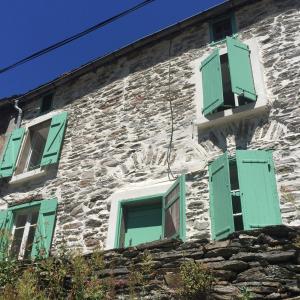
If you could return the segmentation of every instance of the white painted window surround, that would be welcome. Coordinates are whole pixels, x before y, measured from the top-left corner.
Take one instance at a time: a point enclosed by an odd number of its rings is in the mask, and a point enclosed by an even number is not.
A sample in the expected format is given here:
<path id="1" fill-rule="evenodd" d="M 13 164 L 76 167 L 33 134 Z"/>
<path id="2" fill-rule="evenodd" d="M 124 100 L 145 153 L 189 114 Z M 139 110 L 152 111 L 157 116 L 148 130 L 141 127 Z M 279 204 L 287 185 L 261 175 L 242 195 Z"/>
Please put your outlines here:
<path id="1" fill-rule="evenodd" d="M 252 116 L 266 111 L 267 107 L 267 95 L 264 82 L 265 82 L 262 63 L 261 62 L 257 38 L 253 38 L 242 42 L 248 45 L 250 50 L 250 56 L 255 88 L 257 95 L 257 101 L 230 109 L 214 113 L 208 116 L 204 116 L 202 112 L 203 106 L 202 74 L 200 70 L 201 62 L 211 54 L 212 49 L 201 57 L 193 62 L 194 72 L 194 76 L 193 80 L 196 85 L 196 93 L 195 97 L 197 116 L 194 123 L 200 129 L 209 129 L 209 128 L 224 124 L 226 122 L 234 120 L 238 120 Z M 227 54 L 227 49 L 226 44 L 221 44 L 217 46 L 220 48 L 220 55 Z"/>
<path id="2" fill-rule="evenodd" d="M 30 121 L 23 126 L 25 129 L 25 134 L 19 154 L 16 165 L 16 169 L 12 177 L 9 182 L 11 184 L 17 184 L 25 182 L 44 175 L 46 171 L 46 169 L 40 167 L 36 169 L 17 174 L 16 170 L 18 169 L 19 164 L 20 165 L 22 157 L 22 154 L 27 143 L 26 143 L 29 138 L 29 131 L 30 127 L 37 125 L 46 121 L 50 121 L 53 116 L 63 111 L 52 111 L 44 115 L 42 115 Z"/>
<path id="3" fill-rule="evenodd" d="M 118 212 L 119 204 L 122 201 L 130 200 L 143 197 L 166 193 L 171 186 L 175 181 L 164 181 L 160 180 L 160 181 L 145 182 L 138 184 L 128 186 L 126 189 L 120 190 L 112 195 L 107 199 L 107 203 L 110 207 L 110 211 L 108 229 L 107 238 L 106 242 L 105 249 L 113 249 L 115 245 L 115 240 L 117 229 Z"/>

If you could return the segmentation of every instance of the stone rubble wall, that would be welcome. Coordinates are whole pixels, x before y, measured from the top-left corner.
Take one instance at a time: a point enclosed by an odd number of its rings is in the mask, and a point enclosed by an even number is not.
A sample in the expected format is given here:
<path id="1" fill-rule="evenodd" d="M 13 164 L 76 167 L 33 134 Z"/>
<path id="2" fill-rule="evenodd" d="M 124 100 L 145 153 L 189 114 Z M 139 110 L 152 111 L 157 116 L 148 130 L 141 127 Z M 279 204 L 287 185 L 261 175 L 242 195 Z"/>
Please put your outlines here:
<path id="1" fill-rule="evenodd" d="M 231 235 L 228 239 L 211 243 L 205 240 L 197 240 L 185 243 L 175 240 L 160 241 L 142 245 L 138 247 L 106 251 L 104 256 L 107 267 L 98 274 L 102 278 L 110 278 L 115 287 L 116 299 L 129 299 L 130 274 L 134 268 L 140 265 L 145 252 L 151 259 L 152 271 L 147 277 L 146 284 L 142 286 L 135 286 L 134 290 L 139 299 L 157 299 L 164 300 L 178 299 L 177 291 L 180 286 L 180 281 L 178 276 L 180 265 L 187 260 L 192 260 L 207 266 L 215 277 L 215 282 L 208 294 L 210 298 L 223 300 L 242 299 L 242 291 L 247 290 L 252 299 L 299 299 L 300 295 L 300 229 L 288 227 L 283 226 L 271 226 L 259 230 L 238 232 Z"/>
<path id="2" fill-rule="evenodd" d="M 110 209 L 109 197 L 121 189 L 130 189 L 141 183 L 146 186 L 155 182 L 168 180 L 166 159 L 171 132 L 171 120 L 169 102 L 170 91 L 174 114 L 174 134 L 171 165 L 174 174 L 187 173 L 186 215 L 188 240 L 210 238 L 209 200 L 207 164 L 225 150 L 233 154 L 236 148 L 259 149 L 273 148 L 282 213 L 284 223 L 295 225 L 299 224 L 300 188 L 299 98 L 296 92 L 299 88 L 299 69 L 300 23 L 299 0 L 265 0 L 250 4 L 235 11 L 241 40 L 258 37 L 262 65 L 264 66 L 269 108 L 268 113 L 214 128 L 206 132 L 197 132 L 197 127 L 193 123 L 199 113 L 196 101 L 198 92 L 194 74 L 200 70 L 194 62 L 214 48 L 209 43 L 208 22 L 188 27 L 172 38 L 172 43 L 165 39 L 137 50 L 56 89 L 53 102 L 54 111 L 64 110 L 68 112 L 69 118 L 59 166 L 48 169 L 46 176 L 20 185 L 13 185 L 2 182 L 0 188 L 1 205 L 5 209 L 6 203 L 14 204 L 35 199 L 46 199 L 57 197 L 59 203 L 53 250 L 63 242 L 71 248 L 79 248 L 85 253 L 96 247 L 105 247 Z M 40 98 L 25 104 L 22 126 L 39 115 Z"/>

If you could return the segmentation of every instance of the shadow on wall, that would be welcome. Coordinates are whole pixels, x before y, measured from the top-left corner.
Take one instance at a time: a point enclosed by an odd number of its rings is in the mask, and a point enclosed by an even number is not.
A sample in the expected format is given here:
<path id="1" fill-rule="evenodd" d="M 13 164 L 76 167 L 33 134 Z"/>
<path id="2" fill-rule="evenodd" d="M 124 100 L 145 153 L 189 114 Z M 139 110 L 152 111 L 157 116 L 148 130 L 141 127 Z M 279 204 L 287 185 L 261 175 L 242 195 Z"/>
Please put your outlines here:
<path id="1" fill-rule="evenodd" d="M 250 144 L 254 143 L 250 148 L 253 148 L 253 146 L 258 147 L 255 143 L 260 143 L 258 134 L 258 130 L 268 123 L 269 119 L 269 115 L 264 115 L 252 119 L 240 120 L 239 122 L 235 121 L 228 123 L 222 126 L 218 126 L 210 129 L 205 132 L 201 131 L 198 132 L 198 142 L 200 145 L 209 141 L 213 146 L 215 148 L 219 149 L 223 152 L 225 152 L 231 148 L 235 148 L 237 149 L 244 150 L 249 149 Z"/>

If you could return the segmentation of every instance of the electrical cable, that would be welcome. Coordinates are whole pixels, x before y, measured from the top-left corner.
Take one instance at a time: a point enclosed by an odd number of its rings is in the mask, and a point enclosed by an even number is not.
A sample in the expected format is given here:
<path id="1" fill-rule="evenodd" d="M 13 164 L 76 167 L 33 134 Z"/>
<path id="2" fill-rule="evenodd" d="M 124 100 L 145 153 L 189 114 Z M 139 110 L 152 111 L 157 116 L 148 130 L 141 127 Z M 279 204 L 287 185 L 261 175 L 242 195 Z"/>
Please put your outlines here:
<path id="1" fill-rule="evenodd" d="M 155 1 L 156 0 L 146 0 L 141 3 L 136 5 L 131 8 L 120 13 L 101 22 L 78 33 L 72 36 L 61 41 L 51 45 L 28 56 L 8 66 L 1 69 L 0 70 L 0 74 L 1 74 L 8 71 L 45 54 L 76 40 L 106 25 L 115 21 L 120 18 L 127 15 L 132 12 L 137 10 Z"/>
<path id="2" fill-rule="evenodd" d="M 172 179 L 175 180 L 178 178 L 174 176 L 172 172 L 170 164 L 170 160 L 172 148 L 173 139 L 174 127 L 174 122 L 173 111 L 171 95 L 171 80 L 170 76 L 171 62 L 171 55 L 172 41 L 170 38 L 169 49 L 169 56 L 168 75 L 168 99 L 170 108 L 171 122 L 171 133 L 170 140 L 167 152 L 167 157 L 168 175 L 168 179 L 171 180 L 170 176 L 171 174 Z"/>

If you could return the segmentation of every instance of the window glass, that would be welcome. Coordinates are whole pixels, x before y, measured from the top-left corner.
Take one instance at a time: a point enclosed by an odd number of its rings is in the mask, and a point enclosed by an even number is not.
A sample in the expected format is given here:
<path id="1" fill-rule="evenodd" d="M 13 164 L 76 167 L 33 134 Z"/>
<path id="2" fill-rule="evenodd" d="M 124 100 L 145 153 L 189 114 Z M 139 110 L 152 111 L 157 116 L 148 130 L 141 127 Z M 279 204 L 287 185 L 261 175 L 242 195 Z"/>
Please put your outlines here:
<path id="1" fill-rule="evenodd" d="M 15 212 L 14 217 L 14 223 L 13 227 L 12 234 L 11 257 L 12 256 L 19 259 L 30 258 L 31 253 L 33 245 L 34 238 L 37 226 L 38 215 L 39 211 L 39 207 L 35 207 L 32 209 L 23 209 Z"/>
<path id="2" fill-rule="evenodd" d="M 226 36 L 230 36 L 233 34 L 232 29 L 231 19 L 229 16 L 228 18 L 218 21 L 212 24 L 212 29 L 213 41 L 215 42 L 226 38 Z"/>
<path id="3" fill-rule="evenodd" d="M 179 189 L 180 189 L 179 185 L 176 185 L 172 191 L 168 193 L 168 194 L 165 198 L 165 205 L 166 205 L 172 202 L 178 198 L 179 198 Z"/>
<path id="4" fill-rule="evenodd" d="M 53 94 L 51 94 L 46 96 L 45 96 L 42 98 L 40 111 L 41 113 L 45 113 L 51 110 L 52 108 Z"/>
<path id="5" fill-rule="evenodd" d="M 167 210 L 166 208 L 165 221 L 165 237 L 171 237 L 178 233 L 179 232 L 180 224 L 180 209 L 179 200 L 178 200 L 172 204 Z"/>
<path id="6" fill-rule="evenodd" d="M 16 175 L 39 168 L 43 154 L 46 143 L 51 122 L 51 119 L 41 123 L 35 126 L 30 127 L 25 142 L 16 171 Z"/>

